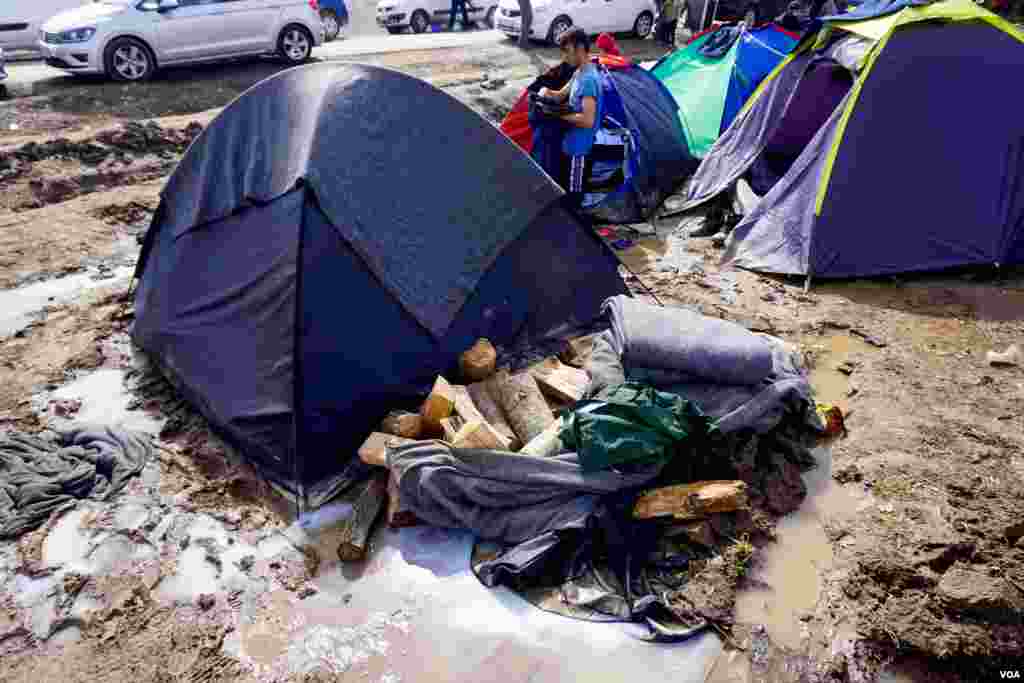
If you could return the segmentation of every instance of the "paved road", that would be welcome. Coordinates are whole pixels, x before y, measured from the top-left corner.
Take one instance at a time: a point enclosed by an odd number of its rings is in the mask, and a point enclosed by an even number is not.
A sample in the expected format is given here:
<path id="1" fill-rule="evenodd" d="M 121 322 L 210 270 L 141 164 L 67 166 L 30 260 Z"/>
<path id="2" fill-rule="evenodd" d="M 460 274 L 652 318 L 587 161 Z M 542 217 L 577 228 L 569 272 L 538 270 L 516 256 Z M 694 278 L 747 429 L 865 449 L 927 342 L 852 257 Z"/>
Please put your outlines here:
<path id="1" fill-rule="evenodd" d="M 396 35 L 368 35 L 338 40 L 324 45 L 314 50 L 314 57 L 324 60 L 345 60 L 357 56 L 422 50 L 467 48 L 497 46 L 506 40 L 503 34 L 493 31 L 480 30 L 466 32 Z M 63 79 L 66 73 L 50 67 L 38 61 L 8 63 L 9 79 L 5 82 L 13 95 L 29 94 L 35 85 L 54 79 Z"/>

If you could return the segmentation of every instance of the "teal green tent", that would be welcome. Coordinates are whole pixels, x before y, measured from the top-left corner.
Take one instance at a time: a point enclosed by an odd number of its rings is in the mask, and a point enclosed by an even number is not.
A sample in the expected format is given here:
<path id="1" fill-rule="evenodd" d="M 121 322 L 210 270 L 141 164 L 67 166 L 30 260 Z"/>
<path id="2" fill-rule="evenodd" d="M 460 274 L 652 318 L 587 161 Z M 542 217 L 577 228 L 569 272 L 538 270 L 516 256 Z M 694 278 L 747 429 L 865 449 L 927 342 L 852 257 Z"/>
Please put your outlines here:
<path id="1" fill-rule="evenodd" d="M 685 48 L 669 54 L 653 67 L 652 74 L 664 83 L 677 101 L 681 123 L 692 154 L 703 158 L 720 134 L 729 126 L 743 105 L 761 82 L 796 45 L 798 37 L 772 23 L 751 30 L 731 25 L 700 36 Z"/>

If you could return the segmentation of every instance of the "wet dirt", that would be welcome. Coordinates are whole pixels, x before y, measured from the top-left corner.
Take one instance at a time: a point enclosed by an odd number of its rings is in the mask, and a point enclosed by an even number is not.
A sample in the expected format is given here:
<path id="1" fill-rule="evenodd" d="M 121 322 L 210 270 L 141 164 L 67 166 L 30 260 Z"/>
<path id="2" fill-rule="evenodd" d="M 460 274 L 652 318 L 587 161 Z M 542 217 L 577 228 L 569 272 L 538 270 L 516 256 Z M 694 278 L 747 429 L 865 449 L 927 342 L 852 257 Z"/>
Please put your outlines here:
<path id="1" fill-rule="evenodd" d="M 824 284 L 803 293 L 801 283 L 718 268 L 719 251 L 707 240 L 686 238 L 678 219 L 658 223 L 655 234 L 622 232 L 633 244 L 616 252 L 659 300 L 773 331 L 805 351 L 819 399 L 840 405 L 847 414 L 848 437 L 832 444 L 833 465 L 802 474 L 792 463 L 759 494 L 780 519 L 743 520 L 758 543 L 749 575 L 741 581 L 722 579 L 734 553 L 704 567 L 705 604 L 734 624 L 733 637 L 746 651 L 724 651 L 713 635 L 677 647 L 638 645 L 627 631 L 572 622 L 538 612 L 500 591 L 487 591 L 465 573 L 463 540 L 418 529 L 380 535 L 368 564 L 356 571 L 338 565 L 329 535 L 294 523 L 289 509 L 208 430 L 203 420 L 147 369 L 137 367 L 124 339 L 132 310 L 118 279 L 72 293 L 64 275 L 108 275 L 130 265 L 178 147 L 165 148 L 166 159 L 102 132 L 159 115 L 161 130 L 184 131 L 193 120 L 204 126 L 236 94 L 276 68 L 263 62 L 231 67 L 210 67 L 138 88 L 68 80 L 50 87 L 47 94 L 0 103 L 0 121 L 19 121 L 19 130 L 0 130 L 7 166 L 0 185 L 0 283 L 8 302 L 31 300 L 29 325 L 0 344 L 0 427 L 32 430 L 82 416 L 121 421 L 161 436 L 158 457 L 112 506 L 84 505 L 14 545 L 0 545 L 0 677 L 4 680 L 473 680 L 621 680 L 638 675 L 669 680 L 872 680 L 885 668 L 916 681 L 995 680 L 999 667 L 1024 655 L 1019 596 L 1012 591 L 1024 572 L 1024 547 L 1013 531 L 1024 515 L 1024 369 L 988 367 L 984 352 L 1024 341 L 1024 277 L 1017 273 Z M 373 57 L 368 61 L 426 75 L 495 123 L 528 77 L 555 58 L 551 49 L 524 56 L 514 49 L 487 55 L 429 52 Z M 35 284 L 57 288 L 52 301 L 11 289 Z M 23 160 L 9 154 L 29 142 L 38 143 Z M 501 77 L 508 82 L 494 91 L 480 86 Z"/>

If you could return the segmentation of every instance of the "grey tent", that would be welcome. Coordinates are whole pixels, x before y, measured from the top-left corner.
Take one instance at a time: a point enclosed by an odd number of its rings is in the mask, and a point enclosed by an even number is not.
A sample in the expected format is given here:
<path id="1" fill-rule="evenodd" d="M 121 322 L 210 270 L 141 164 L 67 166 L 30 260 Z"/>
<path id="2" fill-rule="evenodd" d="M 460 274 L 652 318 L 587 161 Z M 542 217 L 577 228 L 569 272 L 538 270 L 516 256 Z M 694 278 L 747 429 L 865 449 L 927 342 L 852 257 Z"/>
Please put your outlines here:
<path id="1" fill-rule="evenodd" d="M 436 374 L 451 371 L 459 354 L 483 336 L 501 346 L 520 348 L 577 332 L 597 319 L 603 299 L 626 291 L 614 257 L 593 233 L 562 206 L 563 193 L 521 150 L 475 113 L 429 84 L 390 70 L 360 65 L 322 64 L 285 71 L 257 85 L 227 107 L 190 148 L 164 190 L 137 268 L 135 342 L 151 353 L 218 430 L 275 483 L 300 497 L 318 500 L 366 475 L 355 450 L 390 408 L 416 399 Z"/>

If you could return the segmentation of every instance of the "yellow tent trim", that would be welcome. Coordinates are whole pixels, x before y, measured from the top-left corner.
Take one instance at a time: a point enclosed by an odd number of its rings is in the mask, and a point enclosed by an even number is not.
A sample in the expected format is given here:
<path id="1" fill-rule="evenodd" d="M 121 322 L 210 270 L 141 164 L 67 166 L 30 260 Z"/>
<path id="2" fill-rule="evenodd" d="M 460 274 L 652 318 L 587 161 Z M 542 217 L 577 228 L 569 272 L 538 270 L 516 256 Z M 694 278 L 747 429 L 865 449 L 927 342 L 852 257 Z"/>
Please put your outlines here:
<path id="1" fill-rule="evenodd" d="M 831 22 L 837 26 L 844 24 L 844 30 L 866 36 L 854 28 L 856 24 L 888 23 L 888 29 L 871 51 L 861 72 L 851 91 L 846 107 L 838 123 L 834 140 L 828 151 L 818 188 L 815 205 L 815 215 L 820 216 L 837 155 L 845 134 L 846 127 L 859 98 L 864 83 L 870 75 L 877 58 L 893 34 L 901 27 L 915 23 L 935 20 L 960 21 L 983 21 L 1024 43 L 1024 31 L 991 12 L 980 7 L 972 0 L 949 0 L 917 7 L 907 7 L 891 15 L 858 22 Z M 867 29 L 872 32 L 878 29 L 876 25 Z"/>
<path id="2" fill-rule="evenodd" d="M 872 40 L 879 43 L 891 29 L 900 13 L 898 12 L 891 14 L 859 21 L 838 21 L 830 22 L 831 26 Z"/>

